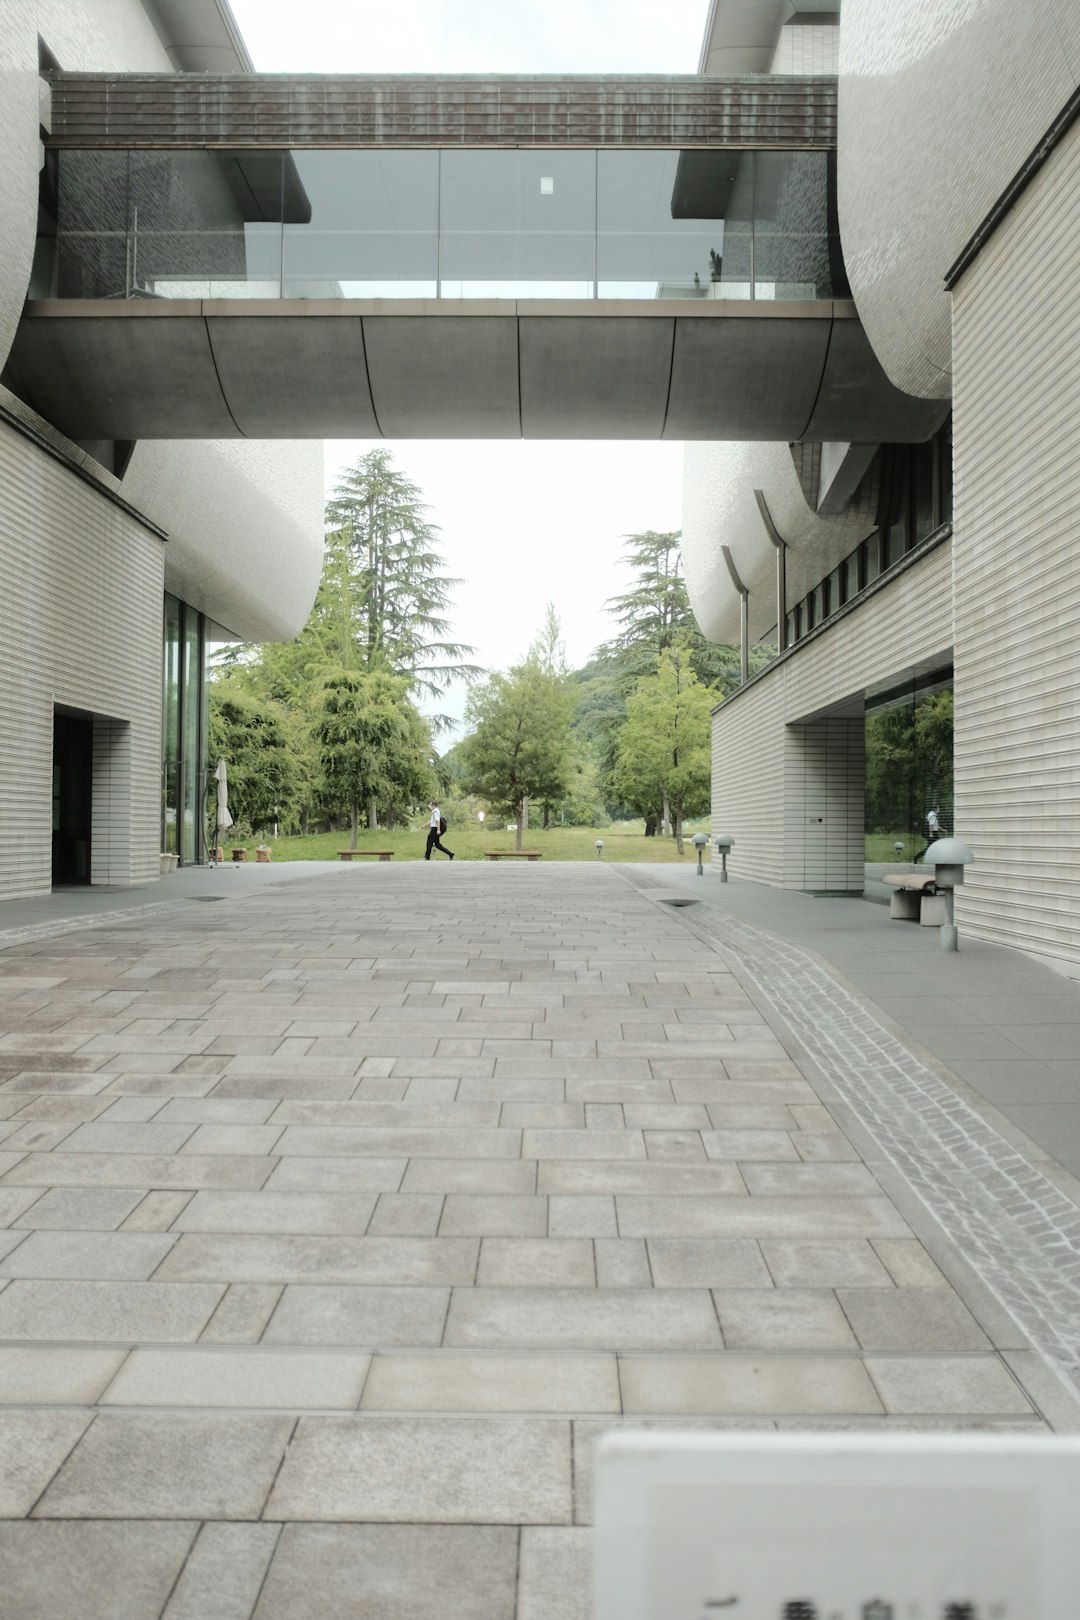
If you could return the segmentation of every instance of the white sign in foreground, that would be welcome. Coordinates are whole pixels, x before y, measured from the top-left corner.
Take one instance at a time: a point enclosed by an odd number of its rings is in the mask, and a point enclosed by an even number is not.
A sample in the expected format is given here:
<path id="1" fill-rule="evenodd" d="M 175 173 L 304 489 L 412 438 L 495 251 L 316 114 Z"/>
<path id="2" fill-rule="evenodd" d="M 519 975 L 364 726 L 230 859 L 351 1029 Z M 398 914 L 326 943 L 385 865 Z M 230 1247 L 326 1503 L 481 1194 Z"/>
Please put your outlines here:
<path id="1" fill-rule="evenodd" d="M 1077 1620 L 1080 1615 L 1080 1440 L 1050 1436 L 930 1435 L 622 1434 L 606 1436 L 598 1451 L 594 1620 Z"/>

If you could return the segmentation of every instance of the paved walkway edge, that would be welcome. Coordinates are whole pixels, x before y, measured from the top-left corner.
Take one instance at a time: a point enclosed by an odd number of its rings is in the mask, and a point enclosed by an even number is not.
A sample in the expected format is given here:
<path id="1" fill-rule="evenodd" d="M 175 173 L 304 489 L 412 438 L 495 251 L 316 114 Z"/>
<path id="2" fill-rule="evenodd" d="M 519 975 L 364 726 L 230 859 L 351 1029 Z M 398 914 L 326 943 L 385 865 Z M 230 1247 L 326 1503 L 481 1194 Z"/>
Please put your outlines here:
<path id="1" fill-rule="evenodd" d="M 718 950 L 831 1110 L 842 1112 L 845 1128 L 861 1135 L 860 1151 L 941 1265 L 982 1297 L 973 1304 L 991 1338 L 999 1345 L 1013 1322 L 1055 1375 L 1058 1388 L 1036 1379 L 1043 1402 L 1054 1402 L 1054 1428 L 1080 1429 L 1080 1207 L 948 1083 L 882 1023 L 824 959 L 758 927 L 714 912 L 664 904 L 650 880 L 636 881 L 631 868 L 618 869 L 623 879 L 665 913 L 675 910 L 685 927 Z"/>

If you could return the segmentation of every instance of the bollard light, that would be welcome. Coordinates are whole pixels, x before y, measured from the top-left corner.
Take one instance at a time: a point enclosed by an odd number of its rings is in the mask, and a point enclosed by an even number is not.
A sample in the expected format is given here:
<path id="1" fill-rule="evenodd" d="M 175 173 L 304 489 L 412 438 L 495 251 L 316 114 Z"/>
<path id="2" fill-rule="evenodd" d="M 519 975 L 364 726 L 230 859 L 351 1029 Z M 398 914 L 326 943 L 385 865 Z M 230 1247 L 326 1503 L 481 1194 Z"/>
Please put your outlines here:
<path id="1" fill-rule="evenodd" d="M 946 921 L 941 925 L 940 942 L 943 949 L 953 951 L 958 950 L 958 931 L 955 924 L 954 889 L 964 883 L 964 866 L 974 862 L 975 857 L 970 847 L 961 839 L 954 837 L 942 837 L 932 842 L 923 855 L 923 863 L 934 866 L 936 888 L 945 901 Z"/>
<path id="2" fill-rule="evenodd" d="M 603 858 L 604 841 L 598 838 L 595 842 L 595 846 L 597 851 L 597 855 L 599 859 Z"/>
<path id="3" fill-rule="evenodd" d="M 905 847 L 903 841 L 897 840 L 894 844 L 894 850 L 898 858 L 903 852 Z"/>
<path id="4" fill-rule="evenodd" d="M 721 882 L 727 882 L 728 878 L 726 862 L 727 856 L 735 841 L 732 835 L 723 834 L 715 836 L 714 841 L 721 858 Z"/>
<path id="5" fill-rule="evenodd" d="M 703 876 L 703 851 L 707 846 L 709 841 L 707 835 L 700 833 L 693 836 L 693 842 L 697 852 L 697 875 Z"/>

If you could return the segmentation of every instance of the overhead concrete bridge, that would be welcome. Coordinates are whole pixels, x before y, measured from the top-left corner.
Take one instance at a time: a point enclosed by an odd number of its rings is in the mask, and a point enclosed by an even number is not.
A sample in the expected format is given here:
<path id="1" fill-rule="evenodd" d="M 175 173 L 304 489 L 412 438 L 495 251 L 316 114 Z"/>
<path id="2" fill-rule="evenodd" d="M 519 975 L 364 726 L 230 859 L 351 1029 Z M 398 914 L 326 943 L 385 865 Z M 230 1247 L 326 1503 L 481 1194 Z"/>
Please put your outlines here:
<path id="1" fill-rule="evenodd" d="M 832 78 L 395 78 L 228 75 L 90 75 L 52 74 L 38 244 L 31 292 L 4 380 L 73 439 L 340 437 L 920 440 L 937 428 L 941 406 L 895 390 L 877 364 L 848 293 L 835 218 L 836 81 Z"/>

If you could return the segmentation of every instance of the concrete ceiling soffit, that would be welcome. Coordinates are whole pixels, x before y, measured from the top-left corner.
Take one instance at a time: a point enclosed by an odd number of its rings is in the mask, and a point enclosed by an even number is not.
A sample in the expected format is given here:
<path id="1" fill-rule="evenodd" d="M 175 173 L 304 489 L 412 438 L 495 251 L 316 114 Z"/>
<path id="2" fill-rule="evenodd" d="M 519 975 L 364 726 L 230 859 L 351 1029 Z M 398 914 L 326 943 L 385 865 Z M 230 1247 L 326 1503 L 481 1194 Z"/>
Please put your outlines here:
<path id="1" fill-rule="evenodd" d="M 804 428 L 790 437 L 814 441 L 920 442 L 930 437 L 941 425 L 948 412 L 950 401 L 920 398 L 899 390 L 886 376 L 859 320 L 838 320 L 834 323 L 832 339 L 821 379 L 821 388 Z"/>
<path id="2" fill-rule="evenodd" d="M 583 319 L 521 316 L 520 323 L 521 407 L 523 434 L 527 438 L 596 439 L 598 422 L 603 422 L 603 438 L 658 440 L 662 434 L 671 373 L 674 318 L 612 316 Z"/>
<path id="3" fill-rule="evenodd" d="M 677 320 L 669 402 L 664 437 L 678 440 L 721 439 L 778 441 L 798 438 L 811 418 L 829 348 L 831 305 L 824 304 L 813 315 L 794 318 L 753 315 L 725 320 L 688 317 Z"/>
<path id="4" fill-rule="evenodd" d="M 491 301 L 456 307 L 419 300 L 416 305 L 280 302 L 120 302 L 31 305 L 18 330 L 11 359 L 20 387 L 37 410 L 73 438 L 388 437 L 730 440 L 791 443 L 804 435 L 834 440 L 914 441 L 934 431 L 945 405 L 907 397 L 887 384 L 856 321 L 832 315 L 833 305 L 714 305 L 706 317 L 653 301 L 619 307 Z"/>
<path id="5" fill-rule="evenodd" d="M 269 322 L 263 314 L 244 318 L 229 314 L 206 319 L 218 376 L 233 418 L 246 436 L 256 438 L 295 437 L 302 421 L 304 437 L 379 437 L 380 425 L 373 405 L 369 383 L 362 321 L 302 316 L 281 316 Z"/>
<path id="6" fill-rule="evenodd" d="M 521 435 L 518 375 L 518 324 L 514 313 L 496 316 L 364 316 L 364 337 L 372 399 L 382 434 L 389 438 L 515 438 Z"/>
<path id="7" fill-rule="evenodd" d="M 12 355 L 16 374 L 35 410 L 72 439 L 229 438 L 240 436 L 220 388 L 206 326 L 195 305 L 153 320 L 84 317 L 74 320 L 22 320 Z"/>

